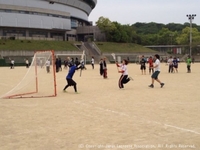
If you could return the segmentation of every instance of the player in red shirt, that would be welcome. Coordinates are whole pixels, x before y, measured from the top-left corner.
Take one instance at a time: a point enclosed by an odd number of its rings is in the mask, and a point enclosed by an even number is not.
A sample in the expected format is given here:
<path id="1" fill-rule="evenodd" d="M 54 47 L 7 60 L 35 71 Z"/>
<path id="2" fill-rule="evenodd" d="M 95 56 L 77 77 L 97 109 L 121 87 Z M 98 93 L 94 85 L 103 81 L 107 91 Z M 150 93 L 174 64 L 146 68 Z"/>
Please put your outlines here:
<path id="1" fill-rule="evenodd" d="M 148 61 L 149 65 L 149 73 L 150 75 L 152 71 L 152 75 L 154 73 L 154 69 L 153 66 L 154 60 L 153 62 L 152 56 L 150 56 Z"/>

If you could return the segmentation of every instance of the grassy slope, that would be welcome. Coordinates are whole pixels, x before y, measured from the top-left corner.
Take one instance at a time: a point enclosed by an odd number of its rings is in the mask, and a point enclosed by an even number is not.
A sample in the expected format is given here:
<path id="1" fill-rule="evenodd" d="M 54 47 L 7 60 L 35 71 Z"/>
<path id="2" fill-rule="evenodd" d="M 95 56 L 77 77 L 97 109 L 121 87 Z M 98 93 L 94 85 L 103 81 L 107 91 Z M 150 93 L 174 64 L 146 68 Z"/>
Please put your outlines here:
<path id="1" fill-rule="evenodd" d="M 58 50 L 62 51 L 63 50 L 74 51 L 78 50 L 73 44 L 73 42 L 54 41 L 40 41 L 30 40 L 32 41 L 24 40 L 0 40 L 0 50 Z"/>
<path id="2" fill-rule="evenodd" d="M 73 45 L 74 42 L 53 41 L 45 41 L 39 40 L 41 41 L 30 40 L 32 41 L 24 40 L 0 40 L 0 50 L 50 50 L 69 51 L 75 51 L 79 50 Z M 96 42 L 97 46 L 99 47 L 102 52 L 109 52 L 107 53 L 114 52 L 156 52 L 152 50 L 136 44 L 130 43 L 119 43 L 101 42 Z M 78 43 L 77 41 L 76 43 Z"/>

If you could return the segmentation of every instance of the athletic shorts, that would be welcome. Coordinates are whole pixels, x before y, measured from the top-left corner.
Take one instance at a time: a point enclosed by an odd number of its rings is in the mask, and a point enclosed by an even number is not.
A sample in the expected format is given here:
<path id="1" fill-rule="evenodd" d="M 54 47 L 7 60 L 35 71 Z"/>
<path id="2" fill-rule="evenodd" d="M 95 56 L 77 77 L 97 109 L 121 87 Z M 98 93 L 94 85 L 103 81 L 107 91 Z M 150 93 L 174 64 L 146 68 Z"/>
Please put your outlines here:
<path id="1" fill-rule="evenodd" d="M 140 69 L 142 70 L 146 70 L 146 66 L 141 66 Z"/>
<path id="2" fill-rule="evenodd" d="M 158 74 L 159 76 L 160 71 L 155 71 L 152 75 L 151 77 L 154 79 L 158 79 Z"/>
<path id="3" fill-rule="evenodd" d="M 67 79 L 67 82 L 69 86 L 73 86 L 77 84 L 76 83 L 73 79 Z"/>
<path id="4" fill-rule="evenodd" d="M 178 65 L 174 65 L 174 68 L 178 68 Z"/>

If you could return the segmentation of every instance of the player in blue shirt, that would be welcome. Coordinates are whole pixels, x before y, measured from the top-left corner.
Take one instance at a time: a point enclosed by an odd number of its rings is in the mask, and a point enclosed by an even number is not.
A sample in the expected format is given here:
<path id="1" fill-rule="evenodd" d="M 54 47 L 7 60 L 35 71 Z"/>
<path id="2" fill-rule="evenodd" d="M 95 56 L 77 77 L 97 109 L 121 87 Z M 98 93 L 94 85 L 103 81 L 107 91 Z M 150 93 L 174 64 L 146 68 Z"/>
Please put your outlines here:
<path id="1" fill-rule="evenodd" d="M 69 71 L 66 77 L 67 83 L 68 84 L 64 87 L 63 91 L 65 92 L 65 91 L 69 86 L 73 86 L 76 93 L 77 93 L 77 85 L 76 87 L 77 83 L 72 79 L 74 74 L 76 70 L 77 70 L 81 67 L 78 68 L 76 65 L 75 66 L 73 62 L 71 62 L 67 65 L 69 66 Z"/>
<path id="2" fill-rule="evenodd" d="M 176 57 L 175 56 L 173 60 L 173 64 L 174 70 L 173 68 L 174 72 L 176 71 L 178 74 L 178 61 Z"/>

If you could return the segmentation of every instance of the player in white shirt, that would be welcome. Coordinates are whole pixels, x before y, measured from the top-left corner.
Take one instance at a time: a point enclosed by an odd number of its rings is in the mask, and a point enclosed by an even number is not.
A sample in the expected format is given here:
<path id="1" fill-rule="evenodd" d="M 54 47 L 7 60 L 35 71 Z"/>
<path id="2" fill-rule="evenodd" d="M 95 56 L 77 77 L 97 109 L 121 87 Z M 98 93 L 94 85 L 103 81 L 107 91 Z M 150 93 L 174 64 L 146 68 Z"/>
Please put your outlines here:
<path id="1" fill-rule="evenodd" d="M 25 60 L 26 68 L 29 68 L 29 60 L 27 59 Z"/>
<path id="2" fill-rule="evenodd" d="M 9 59 L 11 60 L 10 63 L 10 69 L 14 69 L 14 63 L 15 63 L 14 59 Z"/>
<path id="3" fill-rule="evenodd" d="M 171 55 L 170 58 L 169 57 L 167 64 L 168 62 L 169 68 L 168 72 L 171 73 L 173 73 L 174 72 L 173 67 L 173 59 Z"/>
<path id="4" fill-rule="evenodd" d="M 94 69 L 94 59 L 93 55 L 91 61 L 92 69 Z"/>
<path id="5" fill-rule="evenodd" d="M 47 60 L 45 64 L 46 65 L 46 69 L 47 73 L 50 73 L 50 60 Z"/>
<path id="6" fill-rule="evenodd" d="M 127 68 L 128 62 L 125 58 L 122 62 L 122 64 L 118 64 L 118 62 L 116 62 L 117 67 L 118 67 L 122 68 L 118 71 L 118 73 L 122 73 L 122 75 L 120 77 L 118 84 L 120 89 L 124 88 L 124 84 L 128 83 L 130 80 L 134 80 L 130 77 L 128 77 L 128 72 Z"/>
<path id="7" fill-rule="evenodd" d="M 161 87 L 161 89 L 164 85 L 165 84 L 161 82 L 158 78 L 158 76 L 160 72 L 160 59 L 159 61 L 160 57 L 157 53 L 154 57 L 156 60 L 154 64 L 153 68 L 155 68 L 155 72 L 153 73 L 151 77 L 152 79 L 152 83 L 153 84 L 149 85 L 149 87 L 154 88 L 154 82 L 155 80 L 160 83 Z"/>

